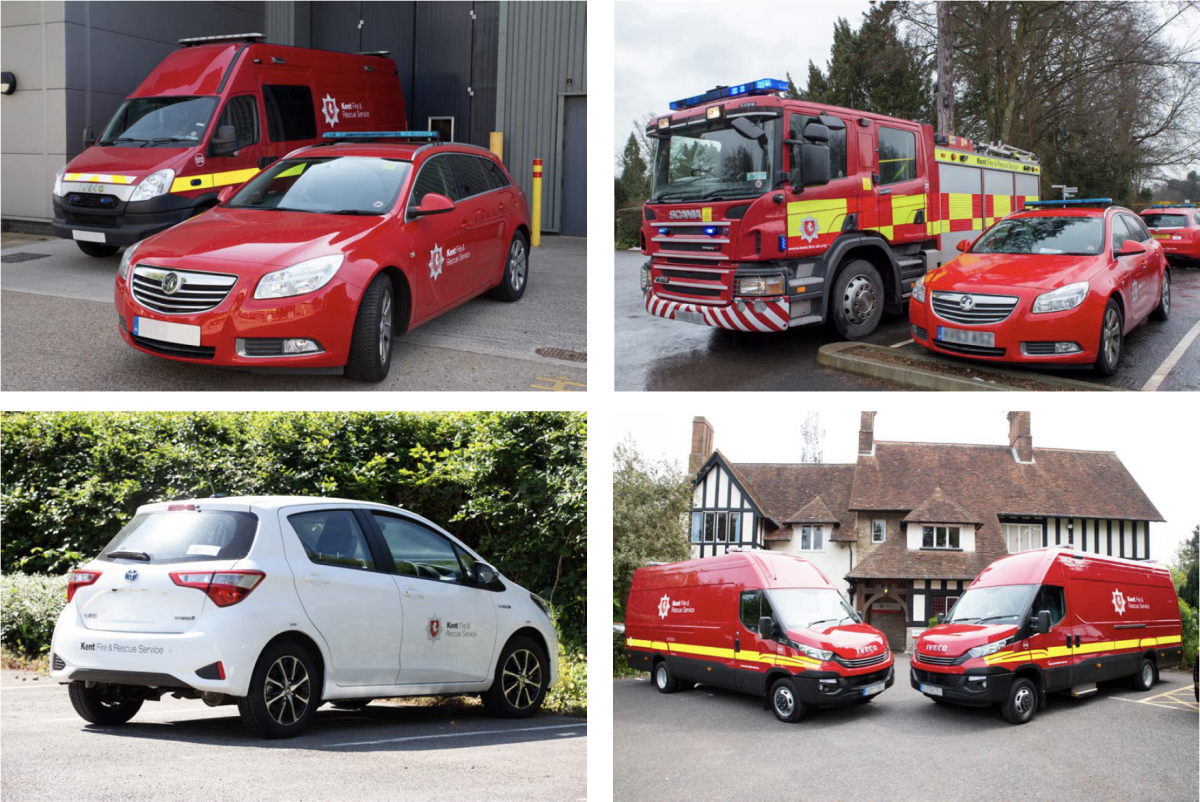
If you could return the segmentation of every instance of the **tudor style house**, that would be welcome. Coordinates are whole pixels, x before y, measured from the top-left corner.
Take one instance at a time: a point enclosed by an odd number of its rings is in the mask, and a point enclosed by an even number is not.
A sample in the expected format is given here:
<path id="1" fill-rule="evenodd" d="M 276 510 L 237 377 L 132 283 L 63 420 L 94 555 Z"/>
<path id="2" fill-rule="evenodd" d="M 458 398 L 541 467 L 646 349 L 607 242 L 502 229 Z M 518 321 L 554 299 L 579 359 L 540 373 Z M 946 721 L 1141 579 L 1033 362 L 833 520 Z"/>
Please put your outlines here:
<path id="1" fill-rule="evenodd" d="M 809 559 L 837 584 L 865 619 L 885 633 L 894 652 L 905 650 L 933 616 L 948 611 L 961 593 L 987 565 L 1006 554 L 1053 545 L 1138 560 L 1151 557 L 1151 523 L 1165 520 L 1114 452 L 1034 448 L 1029 412 L 1009 412 L 1009 446 L 877 441 L 874 437 L 874 412 L 862 412 L 855 464 L 734 463 L 714 447 L 713 427 L 703 418 L 694 419 L 689 467 L 695 476 L 691 530 L 692 554 L 699 558 L 720 554 L 733 547 L 782 551 Z"/>

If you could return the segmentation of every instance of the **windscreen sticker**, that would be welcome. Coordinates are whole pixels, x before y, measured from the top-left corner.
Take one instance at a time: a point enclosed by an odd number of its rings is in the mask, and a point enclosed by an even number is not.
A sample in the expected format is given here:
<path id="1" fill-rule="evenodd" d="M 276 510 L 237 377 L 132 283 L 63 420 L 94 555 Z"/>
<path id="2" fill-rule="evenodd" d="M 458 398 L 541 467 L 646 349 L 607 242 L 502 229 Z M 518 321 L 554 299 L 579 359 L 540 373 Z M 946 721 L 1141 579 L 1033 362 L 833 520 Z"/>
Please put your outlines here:
<path id="1" fill-rule="evenodd" d="M 217 556 L 220 551 L 220 547 L 212 545 L 193 544 L 189 546 L 186 553 L 192 555 Z"/>
<path id="2" fill-rule="evenodd" d="M 751 181 L 762 180 L 766 180 L 767 176 L 767 172 L 763 171 L 757 172 L 747 172 L 747 180 Z"/>

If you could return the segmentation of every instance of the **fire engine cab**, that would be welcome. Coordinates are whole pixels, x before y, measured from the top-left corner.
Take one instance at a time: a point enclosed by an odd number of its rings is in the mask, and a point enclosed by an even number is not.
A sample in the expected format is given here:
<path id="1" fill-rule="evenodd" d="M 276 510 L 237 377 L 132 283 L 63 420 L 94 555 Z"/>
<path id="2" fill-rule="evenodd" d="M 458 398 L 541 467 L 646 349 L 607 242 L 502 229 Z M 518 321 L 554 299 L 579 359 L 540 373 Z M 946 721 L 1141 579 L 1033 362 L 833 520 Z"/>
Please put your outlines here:
<path id="1" fill-rule="evenodd" d="M 732 330 L 778 331 L 832 320 L 842 337 L 862 338 L 876 329 L 884 311 L 900 311 L 921 275 L 957 255 L 955 246 L 1040 195 L 1040 168 L 1031 153 L 999 144 L 977 145 L 967 139 L 936 134 L 931 126 L 881 115 L 783 98 L 786 81 L 766 79 L 716 89 L 671 104 L 671 112 L 652 121 L 646 132 L 655 142 L 651 196 L 642 209 L 641 249 L 649 258 L 640 272 L 645 305 L 652 315 Z"/>

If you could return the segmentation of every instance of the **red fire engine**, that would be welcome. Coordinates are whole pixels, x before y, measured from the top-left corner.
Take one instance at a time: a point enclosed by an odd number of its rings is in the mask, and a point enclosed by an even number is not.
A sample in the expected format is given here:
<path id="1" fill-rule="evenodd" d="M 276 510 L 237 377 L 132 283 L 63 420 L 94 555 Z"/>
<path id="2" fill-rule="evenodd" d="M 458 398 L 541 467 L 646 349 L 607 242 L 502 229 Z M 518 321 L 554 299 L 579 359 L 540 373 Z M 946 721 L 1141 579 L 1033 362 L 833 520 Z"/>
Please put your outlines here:
<path id="1" fill-rule="evenodd" d="M 955 256 L 958 240 L 971 239 L 998 219 L 1040 196 L 1040 168 L 1031 153 L 1000 145 L 977 146 L 967 139 L 935 134 L 931 126 L 875 114 L 783 98 L 787 82 L 767 79 L 706 92 L 671 104 L 672 112 L 652 121 L 646 133 L 656 141 L 652 193 L 643 210 L 641 251 L 650 257 L 641 274 L 645 305 L 651 315 L 740 331 L 777 331 L 832 320 L 842 337 L 859 339 L 873 332 L 885 311 L 900 311 L 921 275 Z"/>

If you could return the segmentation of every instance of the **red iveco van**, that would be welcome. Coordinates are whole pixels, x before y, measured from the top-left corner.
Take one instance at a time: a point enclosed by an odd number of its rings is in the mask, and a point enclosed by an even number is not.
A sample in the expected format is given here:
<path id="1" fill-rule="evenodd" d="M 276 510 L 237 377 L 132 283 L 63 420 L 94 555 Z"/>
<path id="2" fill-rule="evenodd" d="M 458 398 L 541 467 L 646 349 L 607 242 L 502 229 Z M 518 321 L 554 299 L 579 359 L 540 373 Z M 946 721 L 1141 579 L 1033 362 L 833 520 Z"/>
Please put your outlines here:
<path id="1" fill-rule="evenodd" d="M 802 558 L 764 551 L 733 552 L 722 556 L 638 569 L 634 576 L 626 616 L 627 661 L 632 668 L 650 671 L 657 690 L 666 694 L 699 683 L 764 696 L 781 722 L 798 722 L 809 708 L 870 701 L 893 683 L 893 657 L 882 632 L 864 623 L 820 570 Z"/>
<path id="2" fill-rule="evenodd" d="M 1031 550 L 999 559 L 980 573 L 943 622 L 919 636 L 912 661 L 911 685 L 934 700 L 974 706 L 1000 705 L 1005 719 L 1014 725 L 1029 722 L 1050 692 L 1068 690 L 1076 697 L 1096 692 L 1098 682 L 1126 678 L 1135 690 L 1149 690 L 1162 668 L 1178 665 L 1182 658 L 1182 628 L 1178 601 L 1169 572 L 1165 567 L 1060 548 Z"/>
<path id="3" fill-rule="evenodd" d="M 405 106 L 394 61 L 381 54 L 357 55 L 261 43 L 261 33 L 180 40 L 182 48 L 168 55 L 123 103 L 93 146 L 91 131 L 83 132 L 88 149 L 67 164 L 56 176 L 53 196 L 55 234 L 73 240 L 90 256 L 111 256 L 121 246 L 133 244 L 215 206 L 222 187 L 242 184 L 263 168 L 299 147 L 318 144 L 327 131 L 403 130 L 406 126 Z"/>

